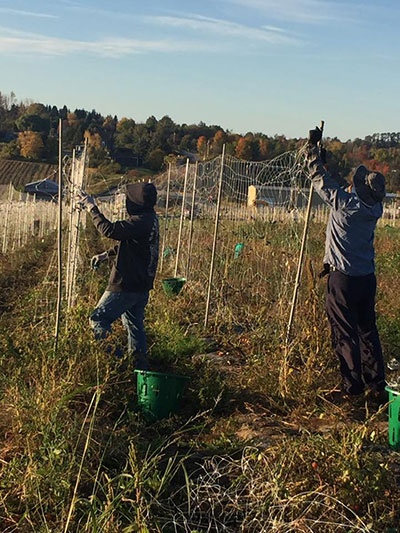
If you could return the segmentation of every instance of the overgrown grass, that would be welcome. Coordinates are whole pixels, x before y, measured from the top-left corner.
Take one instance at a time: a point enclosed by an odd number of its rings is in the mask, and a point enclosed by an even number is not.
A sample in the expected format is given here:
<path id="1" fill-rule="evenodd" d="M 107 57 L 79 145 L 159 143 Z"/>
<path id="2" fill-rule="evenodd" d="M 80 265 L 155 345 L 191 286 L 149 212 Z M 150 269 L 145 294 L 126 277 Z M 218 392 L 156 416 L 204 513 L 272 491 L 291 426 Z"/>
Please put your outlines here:
<path id="1" fill-rule="evenodd" d="M 229 275 L 223 291 L 216 294 L 212 309 L 217 323 L 203 330 L 204 290 L 199 277 L 187 285 L 179 297 L 168 299 L 157 284 L 148 308 L 147 319 L 151 363 L 154 369 L 188 375 L 191 379 L 181 411 L 170 419 L 148 424 L 136 410 L 133 360 L 115 361 L 92 339 L 87 317 L 104 287 L 104 269 L 98 273 L 84 271 L 81 278 L 82 296 L 69 316 L 65 315 L 58 353 L 54 355 L 52 302 L 43 302 L 43 295 L 52 293 L 53 277 L 45 275 L 53 249 L 48 243 L 38 243 L 25 253 L 3 259 L 0 281 L 3 314 L 0 329 L 1 452 L 0 457 L 0 530 L 6 532 L 187 532 L 220 531 L 236 533 L 280 532 L 382 532 L 395 531 L 400 520 L 399 489 L 399 453 L 388 448 L 386 413 L 367 400 L 352 404 L 335 405 L 326 399 L 326 393 L 339 382 L 337 364 L 333 357 L 323 307 L 323 284 L 315 277 L 321 252 L 320 230 L 311 234 L 312 259 L 306 266 L 294 341 L 290 346 L 286 396 L 282 398 L 279 380 L 284 355 L 281 332 L 266 299 L 253 304 L 251 294 L 232 291 Z M 397 256 L 398 231 L 383 228 L 378 232 L 379 324 L 386 353 L 395 354 L 398 344 L 398 301 Z M 281 260 L 278 235 L 271 236 L 271 276 L 278 276 Z M 87 253 L 101 251 L 101 242 L 89 228 L 87 235 Z M 125 334 L 117 325 L 112 341 L 124 342 Z M 225 266 L 221 263 L 216 278 L 223 281 Z M 232 301 L 233 312 L 223 301 Z"/>

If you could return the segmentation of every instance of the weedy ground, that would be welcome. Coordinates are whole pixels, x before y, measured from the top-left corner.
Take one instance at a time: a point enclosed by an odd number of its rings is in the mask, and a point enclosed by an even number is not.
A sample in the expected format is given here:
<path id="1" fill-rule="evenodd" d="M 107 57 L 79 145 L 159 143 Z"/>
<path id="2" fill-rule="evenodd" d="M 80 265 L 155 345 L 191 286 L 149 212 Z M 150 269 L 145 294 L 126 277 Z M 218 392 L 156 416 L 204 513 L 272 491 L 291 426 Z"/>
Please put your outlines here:
<path id="1" fill-rule="evenodd" d="M 90 227 L 85 235 L 80 294 L 73 311 L 64 315 L 57 354 L 53 347 L 55 270 L 48 267 L 54 260 L 54 240 L 34 241 L 30 246 L 0 260 L 0 410 L 0 530 L 4 532 L 167 532 L 230 532 L 234 533 L 285 532 L 395 532 L 400 522 L 400 455 L 387 445 L 387 412 L 367 397 L 344 403 L 331 402 L 329 394 L 339 383 L 337 364 L 331 352 L 328 328 L 323 309 L 324 282 L 318 280 L 324 227 L 313 228 L 292 341 L 287 351 L 283 341 L 291 288 L 282 283 L 294 269 L 299 242 L 283 255 L 279 228 L 265 225 L 249 236 L 244 223 L 230 244 L 247 238 L 247 254 L 240 258 L 246 269 L 232 259 L 231 245 L 225 247 L 217 262 L 210 324 L 203 326 L 208 237 L 194 250 L 189 281 L 178 298 L 167 298 L 158 281 L 148 308 L 146 321 L 152 369 L 183 374 L 191 378 L 180 412 L 171 418 L 153 423 L 145 422 L 136 408 L 133 360 L 116 361 L 92 338 L 87 321 L 108 276 L 104 266 L 99 272 L 89 272 L 87 257 L 103 249 L 103 244 Z M 379 325 L 386 358 L 399 355 L 400 323 L 398 228 L 381 227 L 377 234 L 378 302 Z M 124 342 L 123 329 L 117 324 L 111 341 Z M 165 265 L 166 274 L 173 269 L 173 259 Z M 263 278 L 253 277 L 258 264 Z"/>

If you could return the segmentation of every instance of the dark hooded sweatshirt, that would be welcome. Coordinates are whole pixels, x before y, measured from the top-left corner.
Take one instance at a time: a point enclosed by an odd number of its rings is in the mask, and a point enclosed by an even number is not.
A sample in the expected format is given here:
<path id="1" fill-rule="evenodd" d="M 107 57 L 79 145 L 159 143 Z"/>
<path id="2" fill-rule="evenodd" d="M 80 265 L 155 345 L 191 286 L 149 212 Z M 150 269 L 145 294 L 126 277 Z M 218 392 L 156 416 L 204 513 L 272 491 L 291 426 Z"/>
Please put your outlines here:
<path id="1" fill-rule="evenodd" d="M 129 216 L 127 220 L 111 222 L 95 207 L 90 212 L 94 225 L 103 236 L 119 241 L 115 246 L 108 251 L 108 256 L 114 258 L 108 286 L 106 290 L 113 292 L 143 292 L 152 289 L 158 261 L 159 232 L 158 223 L 158 218 L 154 210 L 157 197 L 156 187 L 150 183 L 128 184 L 125 189 L 126 199 L 126 206 Z"/>

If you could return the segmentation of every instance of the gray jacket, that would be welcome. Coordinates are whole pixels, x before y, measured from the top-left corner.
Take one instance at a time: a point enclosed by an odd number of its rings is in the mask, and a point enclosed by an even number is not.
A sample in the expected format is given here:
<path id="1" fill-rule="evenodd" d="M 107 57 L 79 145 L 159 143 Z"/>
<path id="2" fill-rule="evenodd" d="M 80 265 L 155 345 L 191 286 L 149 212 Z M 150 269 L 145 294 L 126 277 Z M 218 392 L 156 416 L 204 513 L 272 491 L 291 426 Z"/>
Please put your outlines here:
<path id="1" fill-rule="evenodd" d="M 318 153 L 318 149 L 311 149 L 307 158 L 312 180 L 315 190 L 324 202 L 331 207 L 326 235 L 324 263 L 328 264 L 343 273 L 350 276 L 361 276 L 370 274 L 375 271 L 374 256 L 374 234 L 376 225 L 383 212 L 383 208 L 380 202 L 370 206 L 360 200 L 356 193 L 345 191 L 324 167 Z"/>

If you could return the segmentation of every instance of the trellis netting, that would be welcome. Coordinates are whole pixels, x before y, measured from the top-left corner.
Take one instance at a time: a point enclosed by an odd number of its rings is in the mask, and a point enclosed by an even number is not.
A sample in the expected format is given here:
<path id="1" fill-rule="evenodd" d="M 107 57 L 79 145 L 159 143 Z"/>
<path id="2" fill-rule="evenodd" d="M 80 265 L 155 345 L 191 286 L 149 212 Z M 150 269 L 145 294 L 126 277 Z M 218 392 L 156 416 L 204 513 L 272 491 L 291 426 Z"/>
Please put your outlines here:
<path id="1" fill-rule="evenodd" d="M 293 292 L 309 194 L 309 179 L 305 169 L 303 151 L 285 153 L 270 162 L 252 162 L 240 160 L 228 155 L 190 165 L 170 167 L 167 172 L 157 178 L 156 182 L 159 192 L 159 207 L 162 214 L 160 277 L 185 276 L 191 291 L 196 293 L 196 303 L 202 302 L 206 308 L 208 291 L 210 294 L 210 315 L 217 325 L 223 315 L 224 323 L 241 324 L 246 321 L 250 321 L 264 309 L 264 320 L 287 320 Z M 312 219 L 319 221 L 327 221 L 327 211 L 315 194 Z M 217 227 L 213 273 L 210 277 L 214 236 Z M 218 207 L 219 190 L 221 203 Z"/>
<path id="2" fill-rule="evenodd" d="M 12 183 L 5 186 L 1 186 L 0 195 L 0 228 L 1 233 L 0 238 L 0 251 L 4 254 L 14 251 L 30 242 L 33 237 L 37 237 L 41 238 L 55 231 L 57 220 L 57 214 L 56 203 L 52 201 L 36 200 L 35 196 L 24 193 L 15 189 Z"/>
<path id="3" fill-rule="evenodd" d="M 85 145 L 81 151 L 74 150 L 71 160 L 65 159 L 64 174 L 68 185 L 66 191 L 66 197 L 68 204 L 68 213 L 69 223 L 68 230 L 66 273 L 65 280 L 67 308 L 71 308 L 76 297 L 76 278 L 78 263 L 80 259 L 79 246 L 80 242 L 81 230 L 86 224 L 86 213 L 82 211 L 77 201 L 77 191 L 84 189 L 86 184 L 87 164 L 87 146 Z"/>
<path id="4" fill-rule="evenodd" d="M 63 161 L 62 172 L 64 184 L 62 214 L 63 218 L 62 241 L 62 263 L 63 299 L 68 310 L 72 308 L 76 302 L 82 278 L 87 279 L 87 273 L 94 275 L 89 269 L 90 257 L 87 235 L 85 231 L 87 214 L 78 203 L 76 194 L 78 189 L 85 189 L 87 182 L 88 161 L 87 150 L 85 146 L 74 149 L 72 156 L 66 156 Z M 22 246 L 31 244 L 37 238 L 41 239 L 47 235 L 56 235 L 58 212 L 57 201 L 38 200 L 35 196 L 17 191 L 11 184 L 0 188 L 0 250 L 4 253 L 11 252 Z M 49 250 L 49 258 L 44 277 L 33 297 L 34 306 L 33 321 L 50 320 L 56 311 L 58 275 L 56 241 L 54 241 L 54 248 Z M 125 195 L 116 193 L 106 202 L 98 202 L 101 210 L 111 221 L 126 218 L 125 203 Z"/>
<path id="5" fill-rule="evenodd" d="M 62 216 L 63 214 L 62 243 L 62 273 L 63 289 L 62 293 L 68 310 L 74 305 L 79 288 L 77 282 L 78 273 L 86 258 L 82 258 L 80 251 L 80 243 L 82 232 L 86 225 L 86 214 L 79 205 L 76 198 L 76 192 L 85 186 L 88 160 L 86 145 L 73 151 L 72 157 L 66 156 L 63 161 L 62 173 L 64 178 Z M 57 287 L 58 281 L 57 252 L 55 247 L 51 254 L 48 266 L 43 282 L 34 299 L 34 321 L 49 319 L 53 316 L 57 303 Z M 54 223 L 52 229 L 54 234 L 57 227 L 58 208 L 56 203 L 52 202 L 51 206 Z"/>
<path id="6" fill-rule="evenodd" d="M 159 198 L 157 209 L 160 219 L 160 258 L 158 278 L 187 277 L 185 290 L 197 313 L 199 321 L 202 313 L 206 314 L 207 304 L 210 321 L 216 326 L 220 323 L 246 326 L 249 322 L 254 326 L 256 317 L 284 333 L 292 301 L 308 201 L 310 181 L 305 169 L 303 150 L 284 153 L 270 162 L 243 161 L 229 155 L 220 156 L 208 161 L 199 161 L 194 164 L 170 165 L 167 171 L 155 178 Z M 83 147 L 65 162 L 63 173 L 67 186 L 64 192 L 64 295 L 69 309 L 74 303 L 79 287 L 76 277 L 84 264 L 87 273 L 90 258 L 84 229 L 86 216 L 75 200 L 76 189 L 86 186 L 87 156 Z M 33 235 L 41 237 L 56 230 L 57 208 L 55 202 L 36 201 L 33 197 L 17 191 L 10 185 L 0 191 L 0 212 L 1 246 L 4 254 L 26 244 Z M 37 309 L 37 315 L 49 316 L 55 307 L 56 295 L 56 255 L 53 254 Z M 323 240 L 328 211 L 315 193 L 311 217 L 311 246 L 317 246 L 322 260 Z M 125 196 L 118 187 L 105 201 L 96 200 L 106 217 L 113 221 L 126 218 Z M 383 224 L 390 222 L 388 218 L 384 218 Z M 105 249 L 111 244 L 104 242 Z"/>

